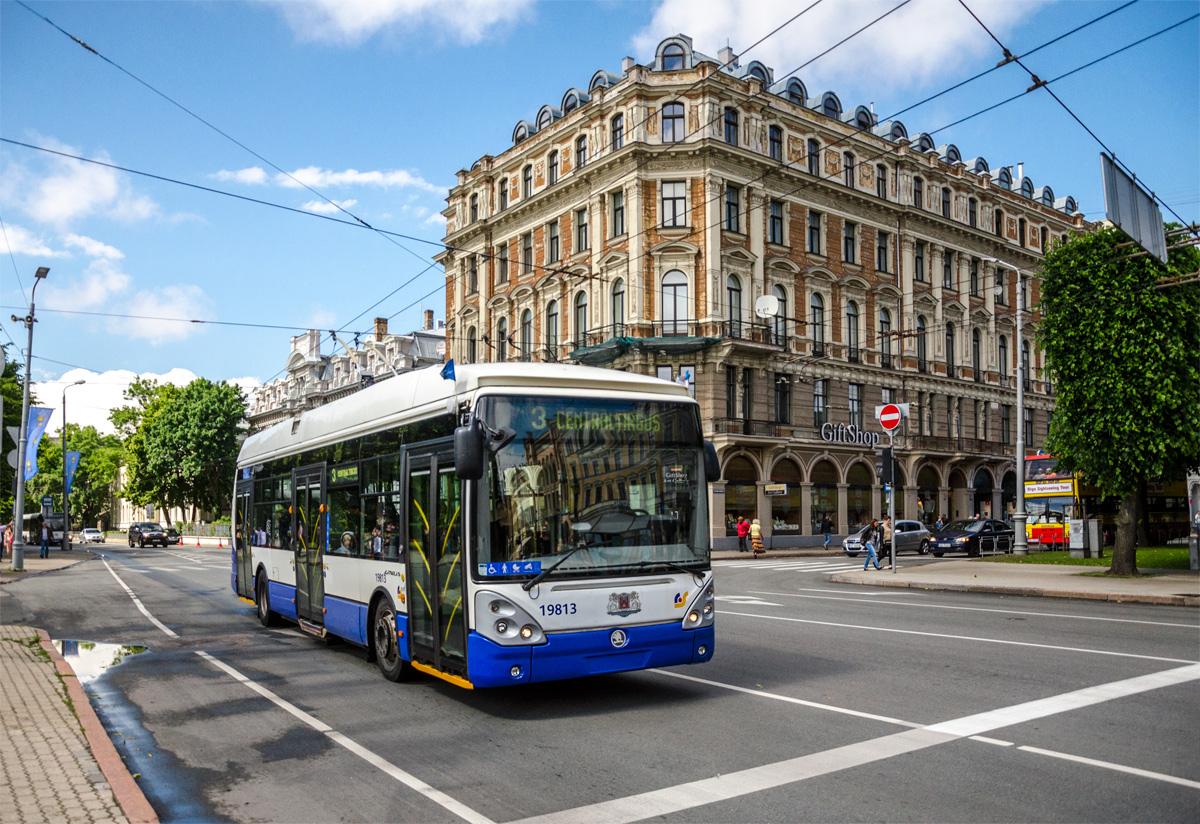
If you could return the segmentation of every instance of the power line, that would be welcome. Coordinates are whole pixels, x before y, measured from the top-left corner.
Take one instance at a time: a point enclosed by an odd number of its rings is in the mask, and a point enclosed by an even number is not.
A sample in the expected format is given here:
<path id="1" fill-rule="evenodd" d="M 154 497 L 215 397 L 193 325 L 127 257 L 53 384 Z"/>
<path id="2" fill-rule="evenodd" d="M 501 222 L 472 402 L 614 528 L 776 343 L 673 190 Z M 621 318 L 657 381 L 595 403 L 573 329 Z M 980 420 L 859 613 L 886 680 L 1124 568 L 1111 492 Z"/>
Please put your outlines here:
<path id="1" fill-rule="evenodd" d="M 0 218 L 0 231 L 2 231 L 4 237 L 10 260 L 14 269 L 14 273 L 21 291 L 23 301 L 27 304 L 28 298 L 25 293 L 23 285 L 12 249 L 12 243 L 8 236 L 7 229 L 2 218 Z"/>
<path id="2" fill-rule="evenodd" d="M 1138 177 L 1129 166 L 1117 157 L 1116 153 L 1088 126 L 1074 112 L 1054 91 L 1048 88 L 1048 83 L 1039 79 L 1037 75 L 1021 62 L 1021 58 L 1012 56 L 1010 51 L 988 27 L 971 9 L 964 0 L 957 0 L 961 5 L 1003 51 L 1006 59 L 1016 63 L 1033 79 L 1033 84 L 1028 91 L 1038 88 L 1045 88 L 1047 92 L 1112 158 L 1118 164 L 1136 181 Z M 1149 190 L 1151 197 L 1169 211 L 1182 223 L 1188 223 L 1172 207 L 1161 199 L 1154 191 Z M 1177 24 L 1182 25 L 1200 15 L 1193 16 Z M 1172 26 L 1162 31 L 1170 30 L 1176 26 Z M 1143 38 L 1142 42 L 1148 38 Z"/>
<path id="3" fill-rule="evenodd" d="M 309 330 L 312 326 L 294 325 L 283 325 L 243 322 L 220 321 L 216 320 L 149 315 L 59 309 L 43 307 L 40 311 L 62 314 L 127 319 L 223 326 L 285 330 Z M 5 305 L 0 305 L 4 309 L 19 309 L 23 307 Z M 338 329 L 339 332 L 353 333 L 354 330 Z"/>
<path id="4" fill-rule="evenodd" d="M 46 17 L 30 8 L 23 0 L 15 0 L 19 5 L 54 28 L 89 52 L 95 55 L 133 80 L 266 164 L 295 183 L 334 207 L 364 227 L 377 232 L 374 227 L 313 187 L 305 183 L 215 125 L 106 56 Z M 423 260 L 421 256 L 401 244 L 386 233 L 376 232 L 387 240 L 417 258 Z"/>

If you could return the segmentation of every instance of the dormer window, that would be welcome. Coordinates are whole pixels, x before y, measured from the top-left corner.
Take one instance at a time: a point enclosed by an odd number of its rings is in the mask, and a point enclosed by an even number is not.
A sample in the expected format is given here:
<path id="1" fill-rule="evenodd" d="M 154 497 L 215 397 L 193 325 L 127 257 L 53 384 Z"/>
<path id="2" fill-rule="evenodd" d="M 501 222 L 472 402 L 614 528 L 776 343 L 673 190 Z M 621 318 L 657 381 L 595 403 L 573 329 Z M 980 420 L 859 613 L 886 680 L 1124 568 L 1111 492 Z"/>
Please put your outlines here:
<path id="1" fill-rule="evenodd" d="M 832 92 L 827 92 L 822 99 L 822 113 L 827 116 L 833 118 L 840 118 L 841 112 L 840 102 Z"/>
<path id="2" fill-rule="evenodd" d="M 756 65 L 750 68 L 749 75 L 752 77 L 760 81 L 764 86 L 768 85 L 768 80 L 765 72 L 761 66 Z"/>
<path id="3" fill-rule="evenodd" d="M 563 109 L 564 115 L 579 107 L 578 96 L 573 93 L 568 95 L 564 102 Z"/>
<path id="4" fill-rule="evenodd" d="M 800 106 L 804 106 L 806 101 L 806 92 L 803 85 L 799 80 L 793 79 L 788 83 L 786 96 L 788 100 Z"/>
<path id="5" fill-rule="evenodd" d="M 664 49 L 662 56 L 662 69 L 666 71 L 676 71 L 684 69 L 685 56 L 685 52 L 682 46 L 678 44 L 671 44 Z"/>

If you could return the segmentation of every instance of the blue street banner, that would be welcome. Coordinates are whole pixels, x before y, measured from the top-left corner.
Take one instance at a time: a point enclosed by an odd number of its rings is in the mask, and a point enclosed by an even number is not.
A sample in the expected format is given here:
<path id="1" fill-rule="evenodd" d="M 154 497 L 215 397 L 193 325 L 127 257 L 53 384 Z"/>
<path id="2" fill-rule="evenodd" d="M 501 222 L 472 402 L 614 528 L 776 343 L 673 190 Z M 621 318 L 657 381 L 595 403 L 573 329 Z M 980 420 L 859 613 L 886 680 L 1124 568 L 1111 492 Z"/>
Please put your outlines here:
<path id="1" fill-rule="evenodd" d="M 38 447 L 47 425 L 54 410 L 52 408 L 30 407 L 29 411 L 28 434 L 28 441 L 26 449 L 24 476 L 26 482 L 38 474 L 37 458 Z"/>
<path id="2" fill-rule="evenodd" d="M 81 458 L 81 452 L 75 451 L 68 451 L 66 454 L 66 470 L 65 493 L 67 496 L 71 493 L 73 481 L 75 475 Z"/>
<path id="3" fill-rule="evenodd" d="M 440 374 L 443 379 L 454 381 L 455 379 L 455 368 L 453 359 L 448 359 Z"/>

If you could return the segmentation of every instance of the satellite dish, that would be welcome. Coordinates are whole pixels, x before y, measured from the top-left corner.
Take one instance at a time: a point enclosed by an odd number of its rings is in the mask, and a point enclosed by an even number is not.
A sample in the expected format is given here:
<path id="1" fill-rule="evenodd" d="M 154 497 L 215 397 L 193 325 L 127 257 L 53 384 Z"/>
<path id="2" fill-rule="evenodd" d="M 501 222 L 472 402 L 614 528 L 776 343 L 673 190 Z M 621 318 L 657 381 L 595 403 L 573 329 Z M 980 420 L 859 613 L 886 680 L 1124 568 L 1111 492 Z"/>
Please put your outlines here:
<path id="1" fill-rule="evenodd" d="M 757 317 L 764 318 L 774 317 L 779 314 L 780 308 L 780 301 L 775 295 L 765 295 L 758 298 L 755 303 L 755 313 Z"/>

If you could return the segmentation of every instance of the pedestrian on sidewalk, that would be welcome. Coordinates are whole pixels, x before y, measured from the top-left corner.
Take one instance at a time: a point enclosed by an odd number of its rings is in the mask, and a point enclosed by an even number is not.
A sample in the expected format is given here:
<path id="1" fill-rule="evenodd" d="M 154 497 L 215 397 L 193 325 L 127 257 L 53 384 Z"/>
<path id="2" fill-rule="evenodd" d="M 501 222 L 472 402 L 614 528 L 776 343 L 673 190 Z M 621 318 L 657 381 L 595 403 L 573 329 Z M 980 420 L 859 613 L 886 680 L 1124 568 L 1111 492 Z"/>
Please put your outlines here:
<path id="1" fill-rule="evenodd" d="M 7 534 L 8 525 L 0 522 L 0 558 L 3 558 L 7 545 Z"/>
<path id="2" fill-rule="evenodd" d="M 833 523 L 827 512 L 822 519 L 821 530 L 824 536 L 824 548 L 828 550 L 831 540 L 831 535 L 833 527 Z"/>
<path id="3" fill-rule="evenodd" d="M 41 528 L 41 544 L 39 557 L 44 558 L 49 558 L 49 532 L 46 523 L 43 521 Z"/>
<path id="4" fill-rule="evenodd" d="M 890 517 L 884 519 L 881 529 L 882 535 L 882 541 L 880 545 L 880 552 L 889 559 L 889 569 L 892 564 L 892 557 L 894 557 L 895 551 L 893 546 L 890 555 L 888 551 L 893 538 L 893 529 L 891 524 Z"/>
<path id="5" fill-rule="evenodd" d="M 761 533 L 761 527 L 758 519 L 754 519 L 750 526 L 750 531 L 751 541 L 753 548 L 753 554 L 756 559 L 761 554 L 765 554 Z"/>
<path id="6" fill-rule="evenodd" d="M 748 552 L 747 539 L 750 533 L 750 523 L 743 517 L 739 515 L 736 529 L 738 540 L 738 548 L 739 552 Z"/>
<path id="7" fill-rule="evenodd" d="M 864 571 L 866 571 L 869 565 L 874 561 L 874 567 L 877 571 L 881 569 L 876 548 L 879 532 L 879 522 L 873 519 L 871 523 L 867 528 L 862 536 L 863 543 L 867 550 L 867 554 L 864 566 Z"/>

